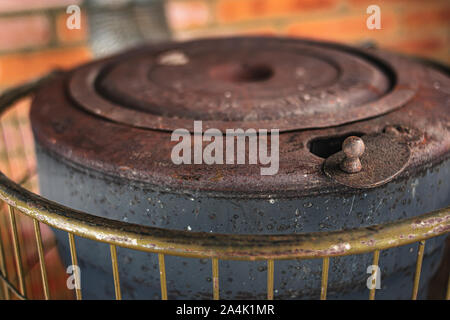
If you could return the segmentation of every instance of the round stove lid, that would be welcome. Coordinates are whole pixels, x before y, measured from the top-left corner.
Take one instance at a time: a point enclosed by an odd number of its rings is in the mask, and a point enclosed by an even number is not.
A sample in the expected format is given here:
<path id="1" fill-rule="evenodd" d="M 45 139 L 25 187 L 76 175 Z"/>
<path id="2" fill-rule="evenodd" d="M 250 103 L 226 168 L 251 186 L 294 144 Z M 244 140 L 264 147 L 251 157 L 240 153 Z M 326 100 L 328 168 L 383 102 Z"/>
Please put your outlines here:
<path id="1" fill-rule="evenodd" d="M 84 65 L 59 76 L 36 91 L 31 110 L 31 122 L 38 146 L 73 167 L 129 184 L 133 181 L 146 187 L 163 191 L 190 193 L 201 192 L 215 196 L 246 197 L 294 197 L 345 191 L 345 187 L 326 175 L 323 169 L 325 159 L 339 151 L 343 140 L 351 134 L 362 137 L 392 132 L 411 145 L 404 170 L 396 179 L 450 156 L 450 79 L 447 74 L 413 60 L 380 50 L 362 50 L 341 45 L 293 39 L 265 38 L 258 37 L 208 40 L 147 46 Z M 181 128 L 193 131 L 195 120 L 202 120 L 202 129 L 217 128 L 224 134 L 226 129 L 279 129 L 279 168 L 275 175 L 261 175 L 263 164 L 251 164 L 246 160 L 244 164 L 175 164 L 170 155 L 179 141 L 172 141 L 172 130 Z M 390 161 L 385 152 L 378 152 L 371 148 L 385 145 L 386 140 L 370 145 L 368 140 L 367 155 L 381 155 L 377 165 L 392 166 L 395 161 Z M 394 147 L 388 154 L 392 157 L 399 157 Z M 373 176 L 378 177 L 378 168 L 372 168 Z M 204 148 L 210 143 L 203 141 Z"/>
<path id="2" fill-rule="evenodd" d="M 411 79 L 397 78 L 395 67 L 363 52 L 325 44 L 278 38 L 234 38 L 230 39 L 208 39 L 148 48 L 123 57 L 91 64 L 76 71 L 70 81 L 70 95 L 84 109 L 110 120 L 136 127 L 171 131 L 181 127 L 193 131 L 193 120 L 203 120 L 203 130 L 211 128 L 223 130 L 230 128 L 277 129 L 283 131 L 334 126 L 376 116 L 400 107 L 414 96 L 416 84 Z"/>

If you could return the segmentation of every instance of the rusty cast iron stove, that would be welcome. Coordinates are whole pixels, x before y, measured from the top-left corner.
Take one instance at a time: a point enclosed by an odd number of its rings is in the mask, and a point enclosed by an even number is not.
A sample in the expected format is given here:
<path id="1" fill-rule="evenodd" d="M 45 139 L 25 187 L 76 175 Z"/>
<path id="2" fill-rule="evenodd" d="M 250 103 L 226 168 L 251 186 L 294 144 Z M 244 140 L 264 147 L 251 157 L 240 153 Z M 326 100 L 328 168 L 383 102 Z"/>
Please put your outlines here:
<path id="1" fill-rule="evenodd" d="M 41 88 L 33 101 L 31 119 L 37 145 L 41 188 L 45 197 L 76 209 L 119 220 L 171 229 L 237 234 L 279 234 L 339 230 L 385 223 L 450 205 L 450 80 L 445 71 L 384 51 L 358 49 L 336 44 L 285 38 L 244 37 L 223 39 L 208 39 L 143 47 L 84 65 L 66 73 Z M 279 129 L 279 172 L 275 175 L 261 176 L 259 165 L 196 164 L 176 165 L 171 161 L 171 151 L 175 144 L 170 138 L 173 130 L 183 127 L 193 133 L 195 120 L 202 120 L 203 129 Z M 203 260 L 169 257 L 166 263 L 169 298 L 210 298 L 210 265 Z M 158 297 L 157 257 L 120 248 L 118 253 L 124 298 Z M 275 279 L 279 292 L 274 298 L 316 298 L 320 293 L 320 264 L 320 260 L 288 260 L 277 262 Z M 265 295 L 265 264 L 257 262 L 222 261 L 220 266 L 222 298 L 257 298 Z M 366 268 L 372 264 L 370 255 L 338 257 L 331 262 L 328 294 L 330 298 L 366 298 Z M 79 254 L 85 298 L 106 298 L 112 291 L 106 246 L 79 238 Z M 379 298 L 409 298 L 410 275 L 414 268 L 415 254 L 407 246 L 382 252 L 382 284 L 390 290 L 380 290 Z M 421 292 L 426 292 L 427 282 L 438 266 L 443 250 L 443 238 L 436 238 L 427 243 Z M 69 260 L 67 244 L 61 239 L 60 250 Z"/>

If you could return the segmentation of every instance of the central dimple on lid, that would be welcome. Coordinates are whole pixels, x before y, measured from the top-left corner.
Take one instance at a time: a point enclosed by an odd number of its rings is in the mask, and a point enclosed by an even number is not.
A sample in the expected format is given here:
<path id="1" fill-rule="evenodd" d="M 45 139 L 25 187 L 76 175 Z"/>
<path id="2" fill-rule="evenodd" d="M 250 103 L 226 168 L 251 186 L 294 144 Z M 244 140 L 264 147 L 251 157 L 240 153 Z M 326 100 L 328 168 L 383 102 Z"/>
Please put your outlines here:
<path id="1" fill-rule="evenodd" d="M 240 83 L 241 82 L 256 82 L 265 81 L 271 78 L 274 74 L 274 70 L 269 65 L 258 63 L 231 63 L 227 64 L 221 64 L 214 66 L 209 69 L 209 73 L 212 78 L 225 81 Z"/>

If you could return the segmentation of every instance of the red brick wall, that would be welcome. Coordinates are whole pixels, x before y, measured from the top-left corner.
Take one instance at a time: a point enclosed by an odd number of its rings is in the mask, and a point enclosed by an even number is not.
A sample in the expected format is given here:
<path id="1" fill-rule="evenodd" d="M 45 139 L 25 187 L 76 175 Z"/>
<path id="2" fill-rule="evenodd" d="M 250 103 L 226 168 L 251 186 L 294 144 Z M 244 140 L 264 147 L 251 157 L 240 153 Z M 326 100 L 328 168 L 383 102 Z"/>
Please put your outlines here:
<path id="1" fill-rule="evenodd" d="M 380 47 L 409 54 L 433 58 L 450 64 L 450 0 L 445 0 L 168 0 L 166 6 L 167 16 L 176 38 L 181 39 L 217 35 L 248 34 L 282 35 L 299 36 L 331 40 L 355 44 L 370 40 L 375 41 Z M 381 30 L 369 30 L 366 26 L 366 19 L 370 16 L 366 12 L 367 7 L 374 4 L 381 8 Z"/>
<path id="2" fill-rule="evenodd" d="M 239 34 L 289 35 L 325 39 L 356 44 L 368 40 L 373 40 L 381 47 L 406 53 L 433 58 L 450 64 L 450 0 L 166 0 L 166 15 L 176 39 Z M 65 11 L 67 6 L 73 4 L 81 4 L 83 0 L 0 0 L 0 89 L 42 74 L 55 67 L 69 67 L 85 61 L 91 57 L 86 41 L 88 30 L 86 20 L 83 16 L 81 30 L 70 30 L 66 28 L 65 23 L 68 16 Z M 366 9 L 369 4 L 377 4 L 381 9 L 381 30 L 368 30 L 366 26 L 367 13 Z"/>
<path id="3" fill-rule="evenodd" d="M 86 45 L 88 28 L 84 17 L 82 15 L 81 29 L 69 30 L 66 26 L 66 21 L 69 16 L 66 12 L 67 5 L 80 4 L 82 0 L 0 0 L 0 89 L 11 86 L 43 74 L 56 67 L 69 67 L 85 61 L 91 57 L 89 50 Z"/>

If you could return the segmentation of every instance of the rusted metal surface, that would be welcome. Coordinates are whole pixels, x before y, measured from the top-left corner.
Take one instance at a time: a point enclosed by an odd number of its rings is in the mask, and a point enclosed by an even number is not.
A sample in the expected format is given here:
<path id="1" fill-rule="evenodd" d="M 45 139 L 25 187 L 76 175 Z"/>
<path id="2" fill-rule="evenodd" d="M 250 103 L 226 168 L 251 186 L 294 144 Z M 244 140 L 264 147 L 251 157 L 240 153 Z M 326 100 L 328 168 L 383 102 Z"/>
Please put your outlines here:
<path id="1" fill-rule="evenodd" d="M 376 57 L 367 57 L 364 53 L 352 54 L 330 46 L 289 39 L 265 38 L 235 38 L 223 40 L 202 40 L 149 47 L 137 52 L 105 61 L 94 62 L 77 70 L 69 82 L 70 94 L 81 107 L 95 114 L 117 122 L 148 129 L 172 131 L 178 128 L 193 130 L 193 120 L 204 120 L 204 129 L 215 128 L 222 130 L 230 128 L 277 128 L 282 131 L 333 126 L 375 116 L 400 107 L 414 96 L 419 80 L 414 77 L 404 77 L 398 70 L 408 68 L 408 62 L 392 58 L 392 70 Z M 161 63 L 162 58 L 174 52 L 183 55 L 185 63 Z M 393 73 L 399 74 L 399 78 L 394 84 Z"/>
<path id="2" fill-rule="evenodd" d="M 355 188 L 372 188 L 386 183 L 395 178 L 406 166 L 409 160 L 411 152 L 408 146 L 391 134 L 378 134 L 374 135 L 363 136 L 362 139 L 351 137 L 347 138 L 343 145 L 343 151 L 338 152 L 326 159 L 324 163 L 324 172 L 331 178 L 341 184 Z M 357 165 L 359 170 L 354 170 Z M 361 161 L 358 160 L 360 155 Z M 365 141 L 363 143 L 358 141 Z"/>
<path id="3" fill-rule="evenodd" d="M 251 40 L 245 39 L 211 40 L 182 44 L 170 44 L 159 47 L 145 47 L 126 54 L 93 63 L 66 74 L 40 90 L 34 100 L 31 115 L 35 136 L 40 145 L 72 164 L 124 179 L 143 182 L 166 191 L 183 192 L 201 191 L 216 195 L 238 197 L 289 197 L 348 191 L 322 173 L 323 159 L 310 152 L 311 142 L 317 139 L 350 135 L 355 132 L 366 134 L 381 133 L 388 126 L 414 128 L 420 133 L 419 138 L 411 142 L 411 157 L 404 173 L 449 158 L 450 142 L 449 77 L 431 68 L 392 54 L 376 51 L 361 51 L 342 46 L 288 39 L 263 39 Z M 280 135 L 280 168 L 277 175 L 260 177 L 259 165 L 173 165 L 170 155 L 175 142 L 171 142 L 168 130 L 176 128 L 192 129 L 193 119 L 204 120 L 203 128 L 278 128 L 285 132 Z M 190 57 L 187 63 L 175 66 L 158 63 L 165 52 L 178 49 Z M 336 65 L 343 69 L 339 77 L 336 73 Z M 256 46 L 267 42 L 265 51 Z M 309 66 L 323 71 L 315 74 Z M 302 68 L 295 73 L 294 63 Z M 254 119 L 243 119 L 253 113 Z M 94 117 L 90 112 L 96 113 L 101 117 Z M 258 81 L 252 76 L 265 78 Z M 308 90 L 302 92 L 303 84 Z"/>

